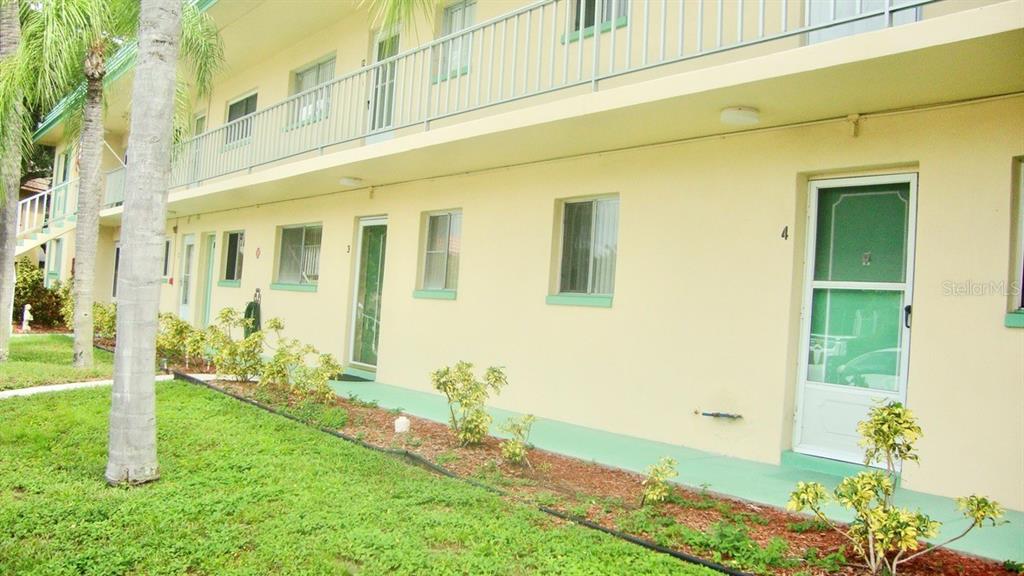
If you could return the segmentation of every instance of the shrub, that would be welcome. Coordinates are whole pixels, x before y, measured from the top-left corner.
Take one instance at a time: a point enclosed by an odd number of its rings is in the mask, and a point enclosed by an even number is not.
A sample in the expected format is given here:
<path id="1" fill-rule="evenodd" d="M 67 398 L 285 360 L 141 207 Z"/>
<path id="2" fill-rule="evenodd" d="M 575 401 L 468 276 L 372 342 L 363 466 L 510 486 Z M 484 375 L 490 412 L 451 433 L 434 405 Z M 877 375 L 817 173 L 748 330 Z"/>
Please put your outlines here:
<path id="1" fill-rule="evenodd" d="M 236 340 L 232 335 L 237 331 L 244 333 L 245 328 L 251 325 L 251 320 L 244 318 L 240 312 L 231 308 L 224 308 L 218 315 L 216 324 L 207 329 L 205 344 L 212 349 L 214 363 L 219 373 L 224 374 L 242 382 L 251 382 L 263 369 L 264 336 L 262 331 L 255 331 Z"/>
<path id="2" fill-rule="evenodd" d="M 111 303 L 107 304 L 101 303 L 94 303 L 93 308 L 94 338 L 112 339 L 116 339 L 116 313 L 116 303 Z"/>
<path id="3" fill-rule="evenodd" d="M 182 364 L 187 368 L 196 363 L 205 362 L 208 366 L 212 359 L 208 351 L 209 333 L 195 328 L 174 314 L 162 312 L 159 316 L 159 324 L 156 343 L 158 356 L 172 364 Z"/>
<path id="4" fill-rule="evenodd" d="M 873 407 L 866 420 L 858 425 L 865 451 L 865 464 L 884 461 L 887 471 L 868 471 L 843 479 L 831 495 L 822 484 L 799 482 L 786 507 L 795 511 L 809 510 L 820 520 L 843 535 L 852 545 L 855 552 L 863 558 L 871 575 L 883 572 L 895 576 L 900 565 L 961 538 L 974 528 L 989 522 L 994 526 L 1004 512 L 999 504 L 986 498 L 974 495 L 957 499 L 958 508 L 971 522 L 964 531 L 940 544 L 919 550 L 919 539 L 936 537 L 941 524 L 920 512 L 897 507 L 892 504 L 896 463 L 902 460 L 917 461 L 914 444 L 922 435 L 913 413 L 897 401 Z M 854 519 L 845 530 L 830 521 L 820 509 L 831 499 L 854 512 Z"/>
<path id="5" fill-rule="evenodd" d="M 16 260 L 15 269 L 16 274 L 13 319 L 16 323 L 20 324 L 23 318 L 23 312 L 25 304 L 30 304 L 33 318 L 31 325 L 51 328 L 60 326 L 62 322 L 62 306 L 66 292 L 62 284 L 58 283 L 54 288 L 46 288 L 44 284 L 44 271 L 27 257 L 23 257 Z"/>
<path id="6" fill-rule="evenodd" d="M 266 322 L 266 329 L 274 332 L 275 337 L 274 352 L 270 360 L 264 364 L 260 373 L 260 386 L 268 391 L 280 393 L 287 392 L 308 398 L 324 401 L 333 400 L 334 394 L 328 384 L 330 378 L 343 370 L 341 365 L 331 354 L 321 354 L 317 349 L 294 338 L 287 338 L 282 335 L 284 327 L 283 322 L 277 318 L 272 318 Z M 307 361 L 308 356 L 316 356 L 316 362 L 311 366 Z"/>
<path id="7" fill-rule="evenodd" d="M 509 418 L 507 422 L 502 426 L 502 430 L 512 435 L 512 438 L 503 442 L 500 447 L 503 458 L 510 463 L 518 465 L 524 464 L 530 466 L 528 458 L 527 450 L 529 446 L 528 441 L 529 436 L 532 425 L 536 418 L 532 415 L 526 415 L 519 419 Z"/>
<path id="8" fill-rule="evenodd" d="M 649 466 L 647 470 L 647 476 L 642 482 L 643 490 L 640 505 L 641 507 L 648 503 L 658 503 L 667 499 L 671 492 L 671 489 L 668 482 L 670 478 L 678 477 L 678 473 L 676 469 L 677 463 L 673 458 L 665 456 L 661 458 L 657 464 Z"/>
<path id="9" fill-rule="evenodd" d="M 449 424 L 458 437 L 461 444 L 466 445 L 478 444 L 487 436 L 492 417 L 485 411 L 485 404 L 491 392 L 498 393 L 508 383 L 503 370 L 497 367 L 491 367 L 486 370 L 483 381 L 477 380 L 473 373 L 473 365 L 468 362 L 460 361 L 453 367 L 444 367 L 435 371 L 431 375 L 433 387 L 444 394 L 448 401 L 450 412 Z"/>

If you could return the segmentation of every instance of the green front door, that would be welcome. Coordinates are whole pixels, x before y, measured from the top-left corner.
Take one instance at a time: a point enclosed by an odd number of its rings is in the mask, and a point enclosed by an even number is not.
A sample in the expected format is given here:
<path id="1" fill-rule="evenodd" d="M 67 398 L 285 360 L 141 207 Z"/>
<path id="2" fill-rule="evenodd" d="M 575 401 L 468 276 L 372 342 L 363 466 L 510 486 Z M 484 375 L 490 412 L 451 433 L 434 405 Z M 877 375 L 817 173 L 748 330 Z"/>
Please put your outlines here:
<path id="1" fill-rule="evenodd" d="M 354 306 L 353 334 L 351 348 L 351 362 L 370 367 L 377 367 L 383 280 L 384 275 L 387 229 L 387 220 L 382 218 L 362 219 L 359 224 L 357 276 L 356 296 Z"/>
<path id="2" fill-rule="evenodd" d="M 807 265 L 809 269 L 804 308 L 803 347 L 795 449 L 801 452 L 849 461 L 862 460 L 856 426 L 875 402 L 905 399 L 910 328 L 914 214 L 916 178 L 912 175 L 815 181 L 811 186 L 811 231 Z"/>

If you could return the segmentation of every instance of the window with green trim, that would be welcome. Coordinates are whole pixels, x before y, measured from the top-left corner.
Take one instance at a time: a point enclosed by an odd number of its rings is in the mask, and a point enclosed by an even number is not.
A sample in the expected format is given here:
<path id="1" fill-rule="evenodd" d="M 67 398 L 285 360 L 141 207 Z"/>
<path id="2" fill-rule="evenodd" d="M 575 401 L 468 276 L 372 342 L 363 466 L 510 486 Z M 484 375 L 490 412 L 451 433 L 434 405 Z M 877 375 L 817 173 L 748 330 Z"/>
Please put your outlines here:
<path id="1" fill-rule="evenodd" d="M 594 26 L 597 9 L 597 0 L 575 0 L 574 5 L 572 31 L 577 32 Z M 628 15 L 628 0 L 602 0 L 600 4 L 601 16 L 600 23 L 611 22 Z"/>
<path id="2" fill-rule="evenodd" d="M 172 249 L 171 238 L 165 238 L 162 271 L 162 277 L 166 279 L 170 277 L 170 269 Z"/>
<path id="3" fill-rule="evenodd" d="M 319 277 L 319 264 L 322 234 L 322 226 L 317 224 L 283 227 L 279 229 L 279 256 L 277 278 L 276 282 L 283 284 L 317 284 Z"/>
<path id="4" fill-rule="evenodd" d="M 617 196 L 579 200 L 567 200 L 562 204 L 560 269 L 559 274 L 559 294 L 571 294 L 613 295 L 614 291 L 619 213 L 619 200 Z"/>
<path id="5" fill-rule="evenodd" d="M 1010 291 L 1014 298 L 1014 305 L 1018 313 L 1024 314 L 1024 159 L 1019 159 L 1017 163 L 1016 202 L 1015 224 L 1016 242 L 1016 255 L 1015 260 L 1016 270 L 1014 276 L 1014 281 L 1010 287 Z"/>
<path id="6" fill-rule="evenodd" d="M 461 249 L 461 229 L 462 215 L 460 211 L 447 211 L 428 214 L 424 247 L 422 289 L 427 290 L 456 290 L 458 281 L 459 258 Z"/>
<path id="7" fill-rule="evenodd" d="M 232 232 L 225 232 L 224 237 L 224 257 L 223 255 L 224 268 L 221 280 L 236 281 L 241 279 L 243 259 L 244 241 L 244 231 L 234 231 Z"/>

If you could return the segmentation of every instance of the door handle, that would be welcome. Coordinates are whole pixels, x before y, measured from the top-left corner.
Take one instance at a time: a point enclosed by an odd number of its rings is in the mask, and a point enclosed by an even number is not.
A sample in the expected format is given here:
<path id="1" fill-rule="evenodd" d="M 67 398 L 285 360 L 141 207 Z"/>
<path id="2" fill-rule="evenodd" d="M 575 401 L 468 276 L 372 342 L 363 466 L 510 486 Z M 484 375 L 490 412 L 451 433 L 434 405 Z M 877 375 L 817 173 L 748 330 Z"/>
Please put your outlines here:
<path id="1" fill-rule="evenodd" d="M 908 304 L 904 308 L 904 325 L 907 329 L 911 328 L 912 306 Z"/>

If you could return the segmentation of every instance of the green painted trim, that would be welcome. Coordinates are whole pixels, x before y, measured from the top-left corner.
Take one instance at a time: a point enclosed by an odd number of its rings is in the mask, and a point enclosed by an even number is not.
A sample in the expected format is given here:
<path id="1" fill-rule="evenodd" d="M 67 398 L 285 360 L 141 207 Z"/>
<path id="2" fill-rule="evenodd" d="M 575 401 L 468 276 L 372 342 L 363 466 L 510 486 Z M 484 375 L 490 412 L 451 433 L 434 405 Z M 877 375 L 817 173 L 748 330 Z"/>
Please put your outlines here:
<path id="1" fill-rule="evenodd" d="M 603 21 L 600 27 L 602 33 L 611 31 L 613 23 L 615 28 L 620 28 L 628 25 L 628 17 L 624 15 L 619 17 L 613 21 Z M 575 42 L 579 40 L 580 36 L 580 32 L 576 31 L 568 34 L 568 36 L 562 34 L 560 41 L 563 44 Z M 595 28 L 593 25 L 583 30 L 583 37 L 588 38 L 593 36 L 595 32 Z"/>
<path id="2" fill-rule="evenodd" d="M 879 469 L 863 465 L 788 451 L 781 452 L 780 464 L 782 467 L 799 469 L 828 475 L 836 477 L 850 477 L 862 472 L 879 470 Z M 901 474 L 897 473 L 896 483 L 899 485 Z"/>
<path id="3" fill-rule="evenodd" d="M 547 305 L 559 305 L 572 306 L 595 307 L 608 308 L 612 307 L 613 296 L 605 295 L 577 294 L 557 294 L 547 296 L 546 301 Z"/>
<path id="4" fill-rule="evenodd" d="M 272 283 L 270 287 L 273 290 L 285 291 L 304 292 L 317 292 L 317 284 L 304 284 L 282 283 Z"/>
<path id="5" fill-rule="evenodd" d="M 240 287 L 240 280 L 218 280 L 217 285 L 219 287 L 223 287 L 236 288 Z"/>
<path id="6" fill-rule="evenodd" d="M 351 366 L 346 366 L 342 373 L 374 382 L 376 381 L 376 372 L 358 368 Z"/>
<path id="7" fill-rule="evenodd" d="M 460 77 L 468 74 L 470 69 L 468 64 L 458 69 L 450 70 L 447 72 L 441 72 L 431 78 L 431 84 L 437 84 L 440 82 Z"/>
<path id="8" fill-rule="evenodd" d="M 169 284 L 169 278 L 165 277 L 162 277 L 161 279 L 161 283 L 164 284 Z"/>
<path id="9" fill-rule="evenodd" d="M 425 299 L 448 300 L 455 300 L 457 294 L 456 290 L 428 290 L 425 289 L 421 290 L 415 290 L 413 294 L 413 298 Z"/>
<path id="10" fill-rule="evenodd" d="M 125 45 L 111 57 L 107 65 L 107 72 L 104 78 L 104 88 L 108 87 L 120 78 L 129 70 L 133 68 L 137 54 L 137 44 L 133 42 Z M 69 107 L 76 94 L 84 94 L 85 86 L 81 85 L 62 99 L 47 115 L 33 134 L 33 142 L 37 141 L 43 137 L 52 129 L 61 123 L 69 113 Z M 216 4 L 219 0 L 194 0 L 195 5 L 200 12 L 205 12 Z"/>
<path id="11" fill-rule="evenodd" d="M 1024 308 L 1006 314 L 1004 323 L 1007 328 L 1024 328 Z"/>

